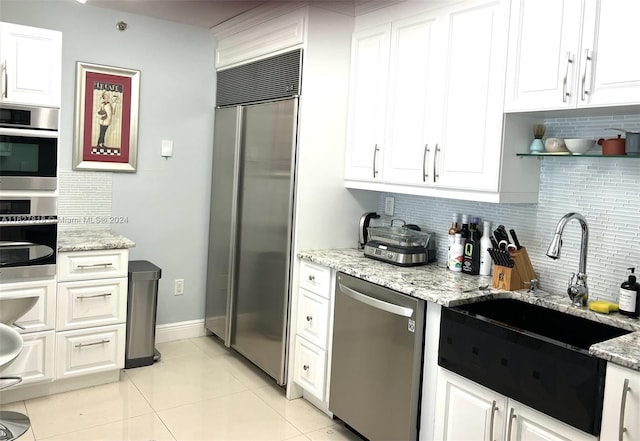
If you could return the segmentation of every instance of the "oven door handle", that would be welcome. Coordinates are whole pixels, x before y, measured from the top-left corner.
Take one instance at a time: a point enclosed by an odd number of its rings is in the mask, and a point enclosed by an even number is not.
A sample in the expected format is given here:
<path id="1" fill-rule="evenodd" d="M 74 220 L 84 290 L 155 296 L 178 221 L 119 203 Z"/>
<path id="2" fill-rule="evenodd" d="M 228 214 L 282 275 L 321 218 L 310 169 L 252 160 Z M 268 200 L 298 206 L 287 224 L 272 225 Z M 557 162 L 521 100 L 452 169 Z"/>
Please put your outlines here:
<path id="1" fill-rule="evenodd" d="M 23 137 L 44 138 L 58 138 L 59 136 L 58 131 L 48 130 L 40 130 L 28 129 L 16 128 L 0 127 L 0 135 L 11 136 Z"/>
<path id="2" fill-rule="evenodd" d="M 411 317 L 414 313 L 413 309 L 390 303 L 371 297 L 350 288 L 339 282 L 339 287 L 341 292 L 355 300 L 384 311 L 405 317 Z"/>

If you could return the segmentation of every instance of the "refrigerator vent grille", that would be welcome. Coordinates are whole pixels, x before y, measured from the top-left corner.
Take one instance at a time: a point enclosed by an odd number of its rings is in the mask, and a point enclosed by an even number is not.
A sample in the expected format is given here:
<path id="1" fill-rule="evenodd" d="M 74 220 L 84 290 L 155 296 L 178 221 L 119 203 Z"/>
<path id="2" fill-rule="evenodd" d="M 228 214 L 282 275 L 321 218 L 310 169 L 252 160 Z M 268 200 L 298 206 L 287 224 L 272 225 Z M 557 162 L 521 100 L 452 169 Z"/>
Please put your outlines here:
<path id="1" fill-rule="evenodd" d="M 299 95 L 300 85 L 300 67 L 302 49 L 293 51 L 240 66 L 217 72 L 217 95 L 216 106 L 222 106 L 240 104 L 290 97 Z"/>

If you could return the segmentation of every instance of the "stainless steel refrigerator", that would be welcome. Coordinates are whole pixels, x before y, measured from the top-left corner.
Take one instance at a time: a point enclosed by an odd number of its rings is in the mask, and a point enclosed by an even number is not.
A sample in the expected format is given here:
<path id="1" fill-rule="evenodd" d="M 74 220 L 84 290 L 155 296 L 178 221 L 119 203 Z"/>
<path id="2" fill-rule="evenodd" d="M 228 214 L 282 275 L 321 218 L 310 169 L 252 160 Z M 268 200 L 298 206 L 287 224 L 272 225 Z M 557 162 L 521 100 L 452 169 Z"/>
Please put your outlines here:
<path id="1" fill-rule="evenodd" d="M 205 325 L 208 330 L 224 340 L 225 345 L 232 348 L 254 363 L 281 384 L 285 384 L 286 349 L 291 255 L 298 97 L 253 104 L 217 108 L 215 114 L 206 313 Z"/>

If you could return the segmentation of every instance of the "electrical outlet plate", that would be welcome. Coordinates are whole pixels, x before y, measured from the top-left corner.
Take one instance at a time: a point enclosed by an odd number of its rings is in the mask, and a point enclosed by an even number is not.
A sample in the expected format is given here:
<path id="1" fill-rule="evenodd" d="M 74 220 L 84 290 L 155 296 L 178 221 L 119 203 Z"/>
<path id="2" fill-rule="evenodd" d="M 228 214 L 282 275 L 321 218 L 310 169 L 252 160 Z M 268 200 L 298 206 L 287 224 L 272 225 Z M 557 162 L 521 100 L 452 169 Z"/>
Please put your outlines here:
<path id="1" fill-rule="evenodd" d="M 386 197 L 385 200 L 385 215 L 392 216 L 394 213 L 394 198 L 392 197 Z"/>
<path id="2" fill-rule="evenodd" d="M 184 279 L 175 279 L 174 286 L 174 295 L 183 295 L 184 293 Z"/>

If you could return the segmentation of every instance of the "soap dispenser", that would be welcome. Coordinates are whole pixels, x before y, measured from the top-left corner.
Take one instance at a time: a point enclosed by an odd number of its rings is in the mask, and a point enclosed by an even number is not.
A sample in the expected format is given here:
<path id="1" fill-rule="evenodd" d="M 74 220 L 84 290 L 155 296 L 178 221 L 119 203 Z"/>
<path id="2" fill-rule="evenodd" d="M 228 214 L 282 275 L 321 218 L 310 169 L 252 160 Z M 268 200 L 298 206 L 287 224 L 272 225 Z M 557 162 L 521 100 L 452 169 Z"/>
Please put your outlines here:
<path id="1" fill-rule="evenodd" d="M 640 317 L 640 303 L 639 286 L 636 282 L 636 277 L 634 274 L 635 268 L 628 268 L 631 273 L 628 277 L 628 279 L 622 283 L 619 293 L 619 312 L 624 315 L 631 317 Z"/>

